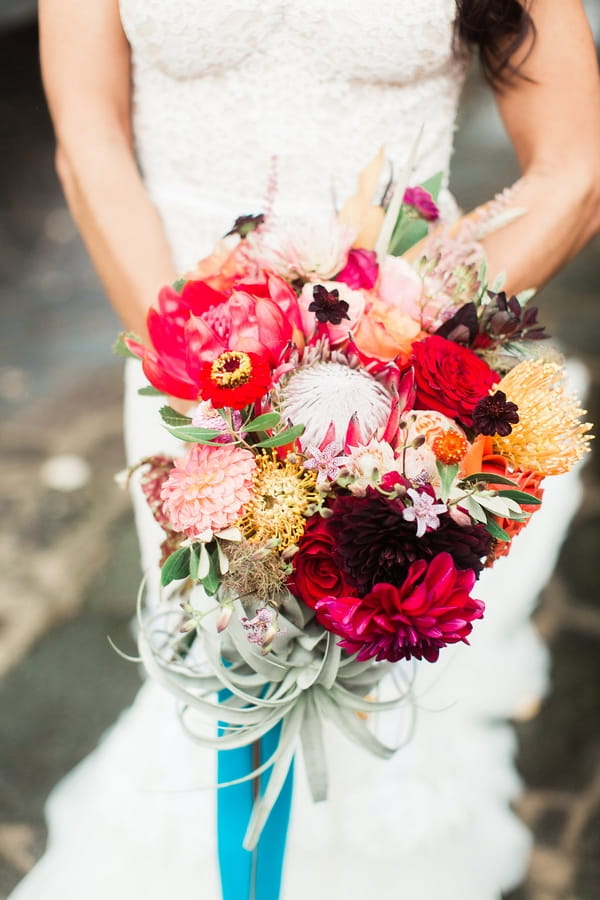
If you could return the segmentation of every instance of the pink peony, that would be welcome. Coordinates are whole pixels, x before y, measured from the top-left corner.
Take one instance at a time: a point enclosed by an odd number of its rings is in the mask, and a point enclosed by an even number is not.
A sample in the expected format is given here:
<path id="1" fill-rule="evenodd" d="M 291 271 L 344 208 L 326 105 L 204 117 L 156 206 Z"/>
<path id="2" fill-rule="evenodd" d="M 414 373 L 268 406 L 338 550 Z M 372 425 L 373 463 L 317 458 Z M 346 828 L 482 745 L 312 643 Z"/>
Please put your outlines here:
<path id="1" fill-rule="evenodd" d="M 240 516 L 246 503 L 250 500 L 252 493 L 252 478 L 256 465 L 251 451 L 228 444 L 213 446 L 195 444 L 186 456 L 177 460 L 161 491 L 164 511 L 173 529 L 190 537 L 212 538 L 212 533 L 221 531 L 233 524 Z"/>
<path id="2" fill-rule="evenodd" d="M 159 294 L 158 307 L 149 309 L 147 324 L 152 346 L 148 348 L 131 339 L 127 339 L 128 347 L 142 359 L 144 372 L 150 383 L 158 389 L 178 398 L 196 400 L 200 391 L 199 380 L 203 362 L 211 362 L 226 350 L 236 350 L 258 354 L 273 370 L 277 367 L 285 350 L 293 339 L 302 342 L 299 310 L 294 290 L 280 278 L 268 276 L 265 282 L 257 284 L 238 283 L 236 289 L 231 291 L 216 290 L 205 281 L 187 281 L 180 295 L 172 287 L 164 287 Z"/>
<path id="3" fill-rule="evenodd" d="M 369 290 L 374 287 L 378 276 L 378 267 L 376 255 L 374 251 L 361 249 L 351 249 L 348 255 L 348 260 L 345 266 L 336 277 L 336 281 L 345 283 L 349 287 L 353 289 L 365 289 Z"/>
<path id="4" fill-rule="evenodd" d="M 429 562 L 422 559 L 413 562 L 401 587 L 386 583 L 376 583 L 366 596 L 359 598 L 348 596 L 329 596 L 316 601 L 317 620 L 328 630 L 342 637 L 341 646 L 350 652 L 358 654 L 357 659 L 362 662 L 372 658 L 396 661 L 413 657 L 433 662 L 437 660 L 440 649 L 449 644 L 461 641 L 468 643 L 467 638 L 472 629 L 472 621 L 483 616 L 484 604 L 469 594 L 475 582 L 475 573 L 471 570 L 457 570 L 449 553 L 441 552 Z"/>

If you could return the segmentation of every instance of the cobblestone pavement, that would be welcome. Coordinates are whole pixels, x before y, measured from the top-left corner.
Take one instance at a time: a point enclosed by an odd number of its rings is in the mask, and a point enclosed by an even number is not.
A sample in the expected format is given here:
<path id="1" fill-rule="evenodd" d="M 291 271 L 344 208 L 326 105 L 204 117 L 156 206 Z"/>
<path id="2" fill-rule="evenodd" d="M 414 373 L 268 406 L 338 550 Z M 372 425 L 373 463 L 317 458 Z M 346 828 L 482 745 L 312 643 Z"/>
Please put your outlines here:
<path id="1" fill-rule="evenodd" d="M 0 87 L 0 130 L 4 155 L 0 184 L 5 210 L 0 221 L 1 270 L 0 299 L 0 437 L 3 487 L 0 502 L 0 717 L 0 898 L 5 896 L 44 848 L 43 800 L 53 784 L 95 745 L 98 737 L 133 696 L 139 684 L 136 668 L 117 658 L 105 639 L 108 633 L 124 650 L 131 646 L 129 623 L 139 574 L 131 515 L 125 495 L 114 488 L 112 476 L 122 465 L 120 365 L 107 352 L 118 325 L 103 300 L 62 200 L 52 170 L 52 140 L 38 81 L 35 30 L 28 28 L 0 37 L 0 54 L 13 76 Z M 526 884 L 510 900 L 600 900 L 600 592 L 596 559 L 600 529 L 600 474 L 597 456 L 585 469 L 585 497 L 562 550 L 557 570 L 541 596 L 535 621 L 553 651 L 553 688 L 537 717 L 517 725 L 520 741 L 519 765 L 527 786 L 518 810 L 534 831 L 536 843 Z M 544 292 L 542 303 L 550 329 L 588 364 L 591 377 L 590 412 L 600 422 L 599 286 L 598 240 Z M 470 88 L 458 141 L 454 186 L 463 205 L 469 206 L 510 182 L 514 168 L 495 117 L 476 84 Z"/>

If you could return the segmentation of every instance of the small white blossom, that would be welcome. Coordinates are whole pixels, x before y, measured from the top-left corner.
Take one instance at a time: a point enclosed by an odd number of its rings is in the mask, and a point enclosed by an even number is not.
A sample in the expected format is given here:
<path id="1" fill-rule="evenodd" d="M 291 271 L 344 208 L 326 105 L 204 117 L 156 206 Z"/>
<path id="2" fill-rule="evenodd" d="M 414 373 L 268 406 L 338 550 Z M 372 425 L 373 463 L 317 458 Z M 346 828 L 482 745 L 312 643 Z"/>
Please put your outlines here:
<path id="1" fill-rule="evenodd" d="M 402 514 L 405 521 L 412 522 L 416 521 L 417 525 L 416 537 L 422 537 L 425 533 L 427 528 L 437 529 L 440 525 L 439 514 L 447 511 L 446 505 L 442 503 L 436 503 L 434 498 L 426 493 L 420 493 L 411 488 L 407 490 L 407 494 L 413 502 L 413 506 L 408 506 L 404 509 Z"/>
<path id="2" fill-rule="evenodd" d="M 336 479 L 347 462 L 347 457 L 338 455 L 340 448 L 330 443 L 323 451 L 314 446 L 307 448 L 307 455 L 310 457 L 304 463 L 304 468 L 317 470 L 317 484 L 320 485 Z"/>

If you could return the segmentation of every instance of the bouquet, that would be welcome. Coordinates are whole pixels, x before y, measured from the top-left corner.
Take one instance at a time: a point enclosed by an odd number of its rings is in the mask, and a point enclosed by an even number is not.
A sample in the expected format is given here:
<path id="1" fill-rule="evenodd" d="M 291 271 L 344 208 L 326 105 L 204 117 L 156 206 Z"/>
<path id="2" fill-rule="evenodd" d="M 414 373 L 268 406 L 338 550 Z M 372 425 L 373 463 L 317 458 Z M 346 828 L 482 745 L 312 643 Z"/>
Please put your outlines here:
<path id="1" fill-rule="evenodd" d="M 505 197 L 451 227 L 440 223 L 437 201 L 441 176 L 414 187 L 401 184 L 378 205 L 371 201 L 382 171 L 380 156 L 361 174 L 358 191 L 335 220 L 316 223 L 282 222 L 271 216 L 242 216 L 212 254 L 173 286 L 163 288 L 148 316 L 149 347 L 127 334 L 123 345 L 141 360 L 150 388 L 180 402 L 166 401 L 160 412 L 165 428 L 181 442 L 181 455 L 140 460 L 141 484 L 153 514 L 164 530 L 161 580 L 167 596 L 165 606 L 141 619 L 140 653 L 150 672 L 180 699 L 184 724 L 189 710 L 197 710 L 204 725 L 194 724 L 195 738 L 230 754 L 275 733 L 272 753 L 257 760 L 237 781 L 271 770 L 267 788 L 255 798 L 244 845 L 252 849 L 285 782 L 299 740 L 302 744 L 315 800 L 327 794 L 321 732 L 326 718 L 371 752 L 387 758 L 398 748 L 384 745 L 371 730 L 372 716 L 411 698 L 406 669 L 392 664 L 413 658 L 434 663 L 446 646 L 467 640 L 485 607 L 475 588 L 482 569 L 510 551 L 510 542 L 541 505 L 544 477 L 569 470 L 588 449 L 589 425 L 581 422 L 582 409 L 566 388 L 563 364 L 528 302 L 531 294 L 507 297 L 498 283 L 488 287 L 480 237 L 507 219 Z"/>

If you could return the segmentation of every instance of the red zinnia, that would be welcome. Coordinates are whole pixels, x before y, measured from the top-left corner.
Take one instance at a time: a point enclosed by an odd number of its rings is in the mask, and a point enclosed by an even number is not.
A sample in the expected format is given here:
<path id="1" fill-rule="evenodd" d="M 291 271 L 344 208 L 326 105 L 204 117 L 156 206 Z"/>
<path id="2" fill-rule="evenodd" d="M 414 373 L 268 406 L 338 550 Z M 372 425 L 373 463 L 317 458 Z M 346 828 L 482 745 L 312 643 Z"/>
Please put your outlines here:
<path id="1" fill-rule="evenodd" d="M 220 354 L 211 362 L 205 362 L 200 369 L 198 381 L 202 398 L 210 401 L 215 409 L 230 408 L 239 410 L 259 399 L 269 390 L 272 384 L 269 365 L 256 353 L 247 353 L 240 351 L 230 350 Z"/>
<path id="2" fill-rule="evenodd" d="M 468 643 L 467 638 L 472 629 L 472 621 L 482 617 L 485 604 L 469 595 L 475 581 L 475 573 L 471 570 L 457 570 L 449 553 L 440 553 L 428 563 L 419 559 L 411 565 L 406 579 L 400 587 L 378 582 L 364 598 L 327 596 L 316 602 L 317 620 L 328 630 L 342 637 L 341 646 L 357 655 L 359 662 L 371 659 L 396 661 L 413 657 L 434 662 L 443 646 L 461 641 Z"/>

